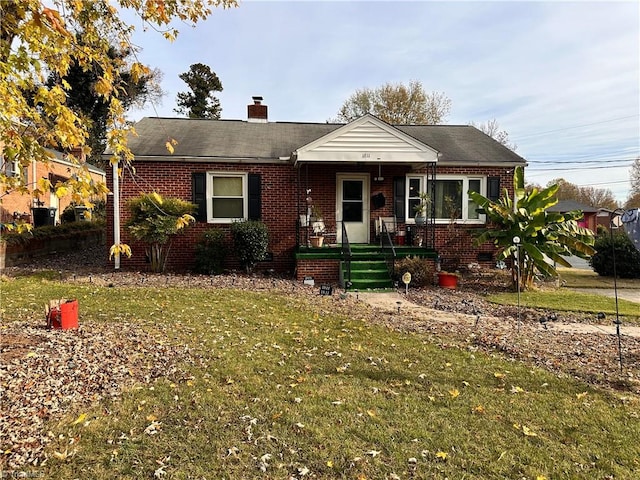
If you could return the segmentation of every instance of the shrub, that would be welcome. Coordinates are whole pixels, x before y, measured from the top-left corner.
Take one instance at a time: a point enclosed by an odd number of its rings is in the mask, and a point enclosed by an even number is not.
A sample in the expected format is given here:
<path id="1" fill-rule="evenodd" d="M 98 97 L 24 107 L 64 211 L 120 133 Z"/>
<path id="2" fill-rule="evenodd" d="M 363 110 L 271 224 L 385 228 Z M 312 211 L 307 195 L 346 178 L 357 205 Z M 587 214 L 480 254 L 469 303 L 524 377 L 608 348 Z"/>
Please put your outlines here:
<path id="1" fill-rule="evenodd" d="M 596 235 L 599 236 L 604 235 L 608 235 L 609 230 L 605 226 L 598 224 L 596 228 Z"/>
<path id="2" fill-rule="evenodd" d="M 266 258 L 268 246 L 268 231 L 266 226 L 262 221 L 246 221 L 236 222 L 231 225 L 231 231 L 236 253 L 242 266 L 246 269 L 247 273 L 252 272 L 256 264 Z"/>
<path id="3" fill-rule="evenodd" d="M 434 268 L 431 260 L 414 256 L 409 256 L 395 262 L 394 278 L 400 281 L 403 274 L 407 272 L 411 273 L 411 281 L 410 285 L 419 287 L 433 284 Z"/>
<path id="4" fill-rule="evenodd" d="M 90 215 L 88 218 L 92 221 L 106 221 L 106 202 L 102 200 L 97 201 L 93 202 L 93 208 L 90 209 Z M 70 204 L 64 209 L 60 215 L 60 219 L 61 223 L 71 223 L 76 222 L 76 212 L 75 210 L 77 206 L 82 206 L 82 204 L 78 205 L 74 204 Z"/>
<path id="5" fill-rule="evenodd" d="M 75 222 L 76 221 L 75 214 L 75 207 L 72 203 L 72 205 L 67 206 L 60 215 L 60 221 L 62 224 Z"/>
<path id="6" fill-rule="evenodd" d="M 196 272 L 210 275 L 222 273 L 222 266 L 228 250 L 224 231 L 217 228 L 213 228 L 203 232 L 198 242 L 195 247 L 195 268 Z"/>
<path id="7" fill-rule="evenodd" d="M 606 234 L 598 236 L 595 243 L 596 254 L 591 258 L 590 263 L 595 272 L 602 276 L 613 276 L 613 257 L 615 248 L 615 256 L 617 276 L 621 278 L 640 278 L 640 253 L 635 247 L 625 233 L 614 233 L 613 236 Z"/>
<path id="8" fill-rule="evenodd" d="M 91 230 L 105 229 L 105 223 L 98 221 L 92 221 L 90 222 L 76 222 L 57 225 L 48 225 L 34 228 L 27 232 L 6 231 L 2 229 L 0 237 L 0 241 L 4 242 L 10 245 L 17 244 L 26 244 L 33 239 L 45 239 L 76 234 L 77 232 Z"/>

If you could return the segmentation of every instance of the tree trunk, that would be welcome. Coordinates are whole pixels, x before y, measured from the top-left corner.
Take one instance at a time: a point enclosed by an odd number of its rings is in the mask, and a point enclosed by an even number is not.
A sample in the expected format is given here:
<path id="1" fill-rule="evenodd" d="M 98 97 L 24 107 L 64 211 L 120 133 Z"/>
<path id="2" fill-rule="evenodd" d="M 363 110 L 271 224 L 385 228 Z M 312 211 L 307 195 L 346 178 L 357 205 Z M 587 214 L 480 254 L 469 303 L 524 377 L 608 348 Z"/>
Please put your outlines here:
<path id="1" fill-rule="evenodd" d="M 154 243 L 149 246 L 148 253 L 151 267 L 151 271 L 155 273 L 160 273 L 164 272 L 165 265 L 166 261 L 164 249 L 162 244 Z"/>
<path id="2" fill-rule="evenodd" d="M 0 1 L 0 29 L 0 61 L 4 63 L 7 61 L 12 45 L 20 24 L 24 19 L 24 12 L 19 7 L 17 2 L 13 1 Z"/>

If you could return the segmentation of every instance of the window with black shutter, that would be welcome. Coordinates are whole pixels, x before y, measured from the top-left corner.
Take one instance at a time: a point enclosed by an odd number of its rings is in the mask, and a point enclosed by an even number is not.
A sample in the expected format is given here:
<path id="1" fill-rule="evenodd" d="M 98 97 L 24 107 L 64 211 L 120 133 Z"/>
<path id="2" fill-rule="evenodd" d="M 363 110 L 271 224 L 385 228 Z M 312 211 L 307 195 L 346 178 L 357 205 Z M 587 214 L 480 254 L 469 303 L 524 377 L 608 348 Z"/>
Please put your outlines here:
<path id="1" fill-rule="evenodd" d="M 236 172 L 225 172 L 211 171 L 204 173 L 192 173 L 192 202 L 198 206 L 194 216 L 199 221 L 213 223 L 228 223 L 247 219 L 254 220 L 261 219 L 262 202 L 261 197 L 261 175 Z"/>
<path id="2" fill-rule="evenodd" d="M 393 181 L 394 189 L 394 211 L 397 221 L 404 222 L 405 220 L 405 187 L 406 177 L 394 177 Z"/>
<path id="3" fill-rule="evenodd" d="M 487 177 L 487 198 L 492 201 L 497 201 L 500 197 L 500 177 Z"/>
<path id="4" fill-rule="evenodd" d="M 248 216 L 249 220 L 261 220 L 261 174 L 248 174 Z"/>
<path id="5" fill-rule="evenodd" d="M 192 178 L 192 202 L 197 205 L 197 208 L 194 216 L 198 222 L 207 222 L 207 213 L 206 190 L 206 173 L 193 173 Z"/>

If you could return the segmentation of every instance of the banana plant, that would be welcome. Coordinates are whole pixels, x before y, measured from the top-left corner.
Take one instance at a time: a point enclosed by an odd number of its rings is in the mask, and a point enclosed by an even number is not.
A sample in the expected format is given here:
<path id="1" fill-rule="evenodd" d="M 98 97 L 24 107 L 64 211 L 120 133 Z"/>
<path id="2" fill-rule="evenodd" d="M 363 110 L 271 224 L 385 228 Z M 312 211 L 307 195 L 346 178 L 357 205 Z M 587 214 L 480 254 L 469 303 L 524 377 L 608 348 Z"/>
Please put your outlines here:
<path id="1" fill-rule="evenodd" d="M 558 202 L 556 195 L 559 188 L 558 184 L 539 190 L 535 188 L 527 192 L 524 187 L 524 171 L 522 167 L 517 167 L 514 172 L 514 195 L 513 200 L 505 187 L 501 197 L 497 201 L 493 201 L 476 192 L 468 192 L 471 198 L 487 216 L 488 227 L 477 232 L 475 240 L 476 246 L 490 241 L 499 249 L 498 260 L 510 259 L 512 277 L 515 288 L 519 278 L 521 291 L 531 288 L 536 275 L 540 274 L 546 277 L 557 277 L 556 265 L 571 266 L 565 257 L 572 255 L 587 259 L 595 253 L 593 232 L 577 225 L 583 213 L 577 210 L 565 213 L 547 211 Z M 513 241 L 517 236 L 519 243 Z"/>

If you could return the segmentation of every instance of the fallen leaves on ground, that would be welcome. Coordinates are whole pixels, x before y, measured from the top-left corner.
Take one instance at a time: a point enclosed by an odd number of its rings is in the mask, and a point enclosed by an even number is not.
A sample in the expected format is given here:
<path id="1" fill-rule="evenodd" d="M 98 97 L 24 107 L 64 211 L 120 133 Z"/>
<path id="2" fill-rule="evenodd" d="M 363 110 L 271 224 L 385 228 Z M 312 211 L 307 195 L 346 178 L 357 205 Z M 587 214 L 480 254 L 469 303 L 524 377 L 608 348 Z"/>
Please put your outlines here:
<path id="1" fill-rule="evenodd" d="M 149 384 L 157 378 L 170 376 L 177 371 L 175 364 L 189 356 L 188 348 L 174 346 L 158 341 L 136 325 L 125 323 L 96 325 L 86 322 L 76 330 L 48 330 L 42 325 L 17 321 L 3 325 L 0 352 L 0 383 L 2 390 L 2 401 L 0 405 L 0 437 L 2 441 L 2 455 L 0 465 L 15 469 L 25 465 L 37 465 L 43 461 L 43 449 L 53 439 L 45 430 L 46 421 L 58 419 L 72 409 L 91 404 L 105 398 L 118 398 L 127 387 L 139 384 Z M 71 425 L 83 425 L 92 420 L 82 412 Z M 149 434 L 157 433 L 160 425 L 155 425 Z M 68 457 L 71 452 L 58 452 L 58 456 Z"/>

